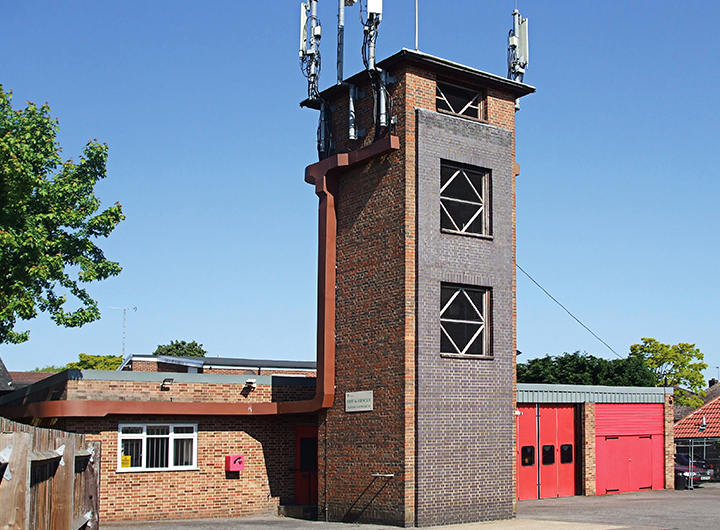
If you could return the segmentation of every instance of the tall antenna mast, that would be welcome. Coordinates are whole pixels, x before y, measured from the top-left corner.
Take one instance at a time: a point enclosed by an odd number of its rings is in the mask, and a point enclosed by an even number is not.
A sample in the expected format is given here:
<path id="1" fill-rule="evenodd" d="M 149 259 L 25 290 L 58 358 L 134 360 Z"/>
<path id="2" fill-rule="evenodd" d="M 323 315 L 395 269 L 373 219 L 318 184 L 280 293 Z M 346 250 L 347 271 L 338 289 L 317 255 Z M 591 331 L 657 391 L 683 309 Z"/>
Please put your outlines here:
<path id="1" fill-rule="evenodd" d="M 345 6 L 349 7 L 355 4 L 356 0 L 339 0 L 338 13 L 338 25 L 337 48 L 337 83 L 342 85 L 344 78 L 343 72 L 344 56 L 344 37 L 345 15 Z"/>
<path id="2" fill-rule="evenodd" d="M 317 15 L 317 0 L 308 0 L 301 4 L 300 45 L 299 55 L 303 72 L 308 80 L 308 99 L 312 100 L 317 97 L 319 80 L 320 66 L 320 50 L 319 46 L 322 34 L 321 27 Z"/>
<path id="3" fill-rule="evenodd" d="M 522 17 L 516 7 L 512 13 L 513 19 L 513 29 L 509 32 L 508 47 L 508 79 L 522 82 L 524 75 L 529 63 L 528 30 L 528 19 Z"/>
<path id="4" fill-rule="evenodd" d="M 122 347 L 122 354 L 123 360 L 125 357 L 125 353 L 126 331 L 126 317 L 127 311 L 131 309 L 136 312 L 137 308 L 136 306 L 132 308 L 108 307 L 111 309 L 123 309 L 123 324 Z"/>

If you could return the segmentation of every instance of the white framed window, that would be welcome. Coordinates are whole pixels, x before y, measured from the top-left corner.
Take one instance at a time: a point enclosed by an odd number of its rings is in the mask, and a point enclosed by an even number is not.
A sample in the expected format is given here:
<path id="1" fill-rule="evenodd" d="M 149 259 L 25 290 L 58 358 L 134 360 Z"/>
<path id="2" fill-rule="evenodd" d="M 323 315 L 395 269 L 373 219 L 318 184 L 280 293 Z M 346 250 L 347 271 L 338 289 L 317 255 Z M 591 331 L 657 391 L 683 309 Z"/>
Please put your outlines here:
<path id="1" fill-rule="evenodd" d="M 441 354 L 452 355 L 491 357 L 488 338 L 488 325 L 489 289 L 447 284 L 442 283 L 441 288 L 441 304 L 440 317 L 441 339 Z"/>
<path id="2" fill-rule="evenodd" d="M 197 469 L 197 424 L 169 424 L 120 424 L 118 428 L 118 457 L 117 472 L 182 470 Z"/>

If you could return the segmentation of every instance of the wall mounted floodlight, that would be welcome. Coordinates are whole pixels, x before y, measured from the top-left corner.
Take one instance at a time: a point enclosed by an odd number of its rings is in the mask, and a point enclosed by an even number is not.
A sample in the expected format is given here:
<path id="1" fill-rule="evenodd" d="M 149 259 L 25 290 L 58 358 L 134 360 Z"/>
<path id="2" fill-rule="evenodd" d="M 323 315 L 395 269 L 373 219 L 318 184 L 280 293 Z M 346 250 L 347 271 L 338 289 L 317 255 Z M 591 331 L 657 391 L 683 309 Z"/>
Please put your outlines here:
<path id="1" fill-rule="evenodd" d="M 245 382 L 245 386 L 251 389 L 256 389 L 257 385 L 257 383 L 256 379 L 247 379 Z"/>
<path id="2" fill-rule="evenodd" d="M 168 391 L 170 390 L 169 386 L 173 384 L 175 379 L 171 378 L 165 378 L 162 382 L 160 388 L 161 391 Z"/>

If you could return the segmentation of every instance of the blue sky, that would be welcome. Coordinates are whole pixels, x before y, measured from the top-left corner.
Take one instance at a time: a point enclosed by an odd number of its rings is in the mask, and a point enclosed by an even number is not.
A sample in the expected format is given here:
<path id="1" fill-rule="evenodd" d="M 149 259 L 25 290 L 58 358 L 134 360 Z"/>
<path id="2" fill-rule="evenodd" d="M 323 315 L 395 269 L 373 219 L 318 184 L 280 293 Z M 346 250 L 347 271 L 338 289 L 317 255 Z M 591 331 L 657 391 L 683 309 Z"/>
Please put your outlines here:
<path id="1" fill-rule="evenodd" d="M 297 59 L 299 2 L 143 1 L 7 1 L 0 8 L 0 84 L 13 91 L 16 108 L 27 100 L 49 103 L 59 122 L 64 158 L 77 157 L 88 140 L 97 138 L 110 144 L 109 177 L 96 190 L 105 204 L 121 201 L 127 218 L 101 247 L 125 268 L 120 276 L 89 287 L 103 311 L 102 320 L 79 329 L 56 328 L 45 315 L 25 324 L 32 334 L 28 344 L 1 346 L 0 355 L 11 371 L 76 361 L 78 354 L 121 354 L 123 311 L 109 307 L 138 307 L 127 315 L 126 353 L 147 353 L 172 340 L 198 340 L 211 355 L 306 360 L 315 356 L 316 238 L 317 201 L 312 188 L 303 182 L 303 167 L 316 161 L 315 136 L 317 113 L 297 105 L 307 94 Z M 720 353 L 716 324 L 720 307 L 718 179 L 718 74 L 712 59 L 710 37 L 720 15 L 720 5 L 710 2 L 518 1 L 519 10 L 530 20 L 530 66 L 525 81 L 539 90 L 524 99 L 517 119 L 518 201 L 518 263 L 622 356 L 644 336 L 668 343 L 694 342 L 706 355 L 708 377 L 717 377 Z M 502 76 L 514 1 L 420 1 L 420 50 Z M 518 277 L 518 345 L 522 360 L 578 350 L 609 358 L 615 356 L 520 273 Z M 377 47 L 380 58 L 414 46 L 414 0 L 387 0 Z M 319 0 L 319 15 L 324 28 L 321 88 L 333 84 L 337 1 Z M 361 29 L 357 4 L 346 12 L 346 75 L 361 70 Z"/>

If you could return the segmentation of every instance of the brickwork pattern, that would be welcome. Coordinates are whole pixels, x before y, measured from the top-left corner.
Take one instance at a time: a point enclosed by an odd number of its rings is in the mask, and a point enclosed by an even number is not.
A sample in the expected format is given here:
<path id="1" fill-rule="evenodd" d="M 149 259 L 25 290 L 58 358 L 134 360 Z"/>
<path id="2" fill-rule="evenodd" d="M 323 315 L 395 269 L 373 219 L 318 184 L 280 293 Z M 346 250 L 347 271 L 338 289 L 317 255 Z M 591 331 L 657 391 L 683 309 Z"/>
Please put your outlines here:
<path id="1" fill-rule="evenodd" d="M 295 434 L 296 426 L 317 424 L 314 415 L 288 415 L 268 417 L 231 417 L 222 419 L 203 417 L 168 417 L 164 418 L 131 416 L 96 419 L 68 419 L 62 427 L 67 430 L 86 434 L 89 441 L 102 441 L 100 517 L 103 522 L 124 521 L 233 517 L 253 515 L 276 515 L 278 504 L 295 504 L 295 474 L 293 470 L 296 456 Z M 123 423 L 198 423 L 198 471 L 118 472 L 118 424 Z M 245 456 L 245 469 L 237 475 L 224 472 L 224 456 L 240 454 Z"/>
<path id="2" fill-rule="evenodd" d="M 389 87 L 401 150 L 341 174 L 337 198 L 338 236 L 337 244 L 336 405 L 319 417 L 319 490 L 321 519 L 387 523 L 407 526 L 452 523 L 511 517 L 513 502 L 513 407 L 515 333 L 514 316 L 514 98 L 488 89 L 485 121 L 442 116 L 435 111 L 435 73 L 401 63 L 390 73 L 397 80 Z M 494 232 L 492 240 L 441 235 L 438 222 L 433 234 L 426 232 L 434 247 L 425 259 L 420 232 L 420 209 L 431 208 L 439 216 L 439 198 L 425 193 L 425 206 L 420 204 L 418 168 L 442 157 L 493 169 Z M 474 284 L 493 288 L 493 361 L 445 359 L 439 358 L 439 281 Z M 338 153 L 354 150 L 373 142 L 372 92 L 367 81 L 358 87 L 364 96 L 355 101 L 357 125 L 367 133 L 357 140 L 348 140 L 347 90 L 334 91 L 331 100 L 333 150 Z M 361 390 L 374 390 L 375 411 L 345 414 L 344 393 Z M 441 120 L 426 141 L 444 152 L 425 156 L 426 146 L 420 146 L 418 116 L 424 113 Z M 434 387 L 438 369 L 449 375 L 446 388 Z M 439 190 L 439 165 L 432 184 Z M 371 477 L 373 473 L 394 474 L 392 478 Z M 419 264 L 424 258 L 426 269 L 422 279 Z M 418 374 L 426 384 L 421 393 Z M 425 345 L 418 342 L 425 333 Z"/>
<path id="3" fill-rule="evenodd" d="M 311 399 L 315 392 L 315 385 L 297 386 L 258 385 L 254 390 L 241 383 L 237 384 L 195 383 L 174 382 L 167 391 L 163 391 L 159 382 L 134 381 L 72 380 L 67 382 L 67 400 L 146 401 L 155 401 L 201 403 L 218 403 L 233 402 L 246 403 L 297 401 Z"/>
<path id="4" fill-rule="evenodd" d="M 126 368 L 128 371 L 145 372 L 159 372 L 182 373 L 188 373 L 188 367 L 186 366 L 162 362 L 152 361 L 148 361 L 132 360 Z"/>
<path id="5" fill-rule="evenodd" d="M 595 424 L 595 403 L 583 403 L 582 426 L 582 434 L 583 446 L 582 461 L 583 495 L 588 496 L 596 495 L 596 447 Z"/>
<path id="6" fill-rule="evenodd" d="M 463 523 L 512 517 L 513 508 L 514 426 L 514 403 L 512 398 L 514 355 L 513 283 L 514 275 L 512 132 L 481 122 L 424 110 L 418 110 L 418 400 L 418 480 L 417 522 L 421 526 Z M 491 199 L 492 233 L 490 239 L 442 233 L 440 229 L 440 166 L 442 159 L 491 170 Z M 491 298 L 489 319 L 491 359 L 442 357 L 440 353 L 440 287 L 443 282 L 488 288 Z M 488 116 L 493 118 L 493 104 L 488 105 Z"/>
<path id="7" fill-rule="evenodd" d="M 674 456 L 675 452 L 674 431 L 674 395 L 665 395 L 664 410 L 664 481 L 666 489 L 674 489 Z"/>
<path id="8" fill-rule="evenodd" d="M 406 377 L 406 241 L 407 194 L 401 135 L 401 150 L 344 173 L 339 178 L 337 198 L 336 368 L 336 405 L 321 418 L 320 439 L 320 507 L 327 510 L 327 519 L 334 520 L 406 524 Z M 367 93 L 365 98 L 356 102 L 357 122 L 369 134 L 364 139 L 346 144 L 347 126 L 344 100 L 334 101 L 333 134 L 339 148 L 355 148 L 372 141 L 372 93 L 368 84 L 359 88 Z M 344 393 L 372 389 L 376 408 L 371 412 L 345 414 L 344 409 Z M 398 75 L 399 82 L 391 88 L 397 102 L 402 101 L 402 75 Z M 394 474 L 394 478 L 371 477 L 374 473 Z"/>

